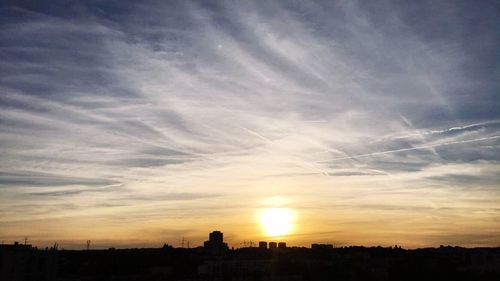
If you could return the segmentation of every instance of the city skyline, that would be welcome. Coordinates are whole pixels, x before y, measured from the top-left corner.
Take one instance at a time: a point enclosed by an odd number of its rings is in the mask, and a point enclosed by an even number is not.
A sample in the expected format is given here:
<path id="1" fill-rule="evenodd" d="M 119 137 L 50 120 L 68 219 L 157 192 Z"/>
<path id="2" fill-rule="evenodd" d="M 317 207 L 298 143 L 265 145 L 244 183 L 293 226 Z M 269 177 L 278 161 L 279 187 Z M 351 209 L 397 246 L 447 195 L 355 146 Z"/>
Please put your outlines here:
<path id="1" fill-rule="evenodd" d="M 275 250 L 289 248 L 300 248 L 325 249 L 332 249 L 337 246 L 331 243 L 310 243 L 310 247 L 304 246 L 288 245 L 287 242 L 281 239 L 285 237 L 268 237 L 272 239 L 268 241 L 259 241 L 245 240 L 241 242 L 233 244 L 228 244 L 224 237 L 224 233 L 219 230 L 212 230 L 208 235 L 208 240 L 204 241 L 201 245 L 192 245 L 187 237 L 182 237 L 180 243 L 171 243 L 167 241 L 161 245 L 155 245 L 158 247 L 150 247 L 153 248 L 171 248 L 190 249 L 203 248 L 209 253 L 215 255 L 221 255 L 230 250 L 249 248 L 256 248 L 270 250 Z M 3 240 L 0 245 L 10 248 L 38 248 L 38 246 L 28 243 L 30 242 L 28 237 L 24 237 L 24 241 L 13 241 L 13 243 L 6 243 Z M 117 249 L 114 247 L 96 247 L 93 245 L 91 240 L 87 240 L 82 248 L 77 250 L 104 250 Z M 59 249 L 59 245 L 57 241 L 50 247 L 46 247 L 46 250 L 74 250 L 76 249 Z M 341 245 L 341 247 L 347 247 L 358 246 L 360 245 Z M 401 247 L 396 244 L 389 246 L 390 248 L 395 247 Z"/>
<path id="2" fill-rule="evenodd" d="M 43 247 L 57 243 L 67 249 L 83 249 L 88 239 L 98 248 L 156 247 L 165 243 L 178 244 L 184 236 L 193 245 L 202 245 L 211 229 L 223 229 L 230 246 L 245 241 L 286 241 L 288 245 L 307 246 L 313 243 L 332 243 L 336 245 L 392 246 L 396 244 L 408 248 L 454 245 L 468 247 L 492 247 L 500 245 L 500 46 L 498 1 L 381 1 L 112 1 L 5 1 L 0 6 L 0 240 L 10 243 L 28 237 L 31 244 Z"/>

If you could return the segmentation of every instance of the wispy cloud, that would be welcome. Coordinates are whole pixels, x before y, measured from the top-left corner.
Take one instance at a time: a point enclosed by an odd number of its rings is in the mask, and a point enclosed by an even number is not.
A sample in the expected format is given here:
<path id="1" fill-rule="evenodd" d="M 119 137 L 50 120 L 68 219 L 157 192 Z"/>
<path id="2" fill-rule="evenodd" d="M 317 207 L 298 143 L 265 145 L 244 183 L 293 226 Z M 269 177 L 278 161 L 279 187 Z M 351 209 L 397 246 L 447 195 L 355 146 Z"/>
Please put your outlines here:
<path id="1" fill-rule="evenodd" d="M 436 147 L 468 143 L 484 141 L 493 140 L 500 138 L 500 136 L 490 136 L 492 137 L 487 137 L 475 139 L 455 141 L 450 142 L 436 143 L 423 146 L 419 146 L 407 148 L 404 148 L 393 150 L 382 151 L 364 154 L 350 156 L 346 157 L 336 158 L 331 159 L 322 161 L 320 162 L 329 162 L 350 159 L 355 159 L 359 158 L 375 156 L 379 155 L 410 151 L 415 150 L 420 150 L 432 148 Z"/>
<path id="2" fill-rule="evenodd" d="M 144 240 L 155 241 L 165 228 L 173 233 L 198 227 L 197 238 L 214 226 L 225 227 L 232 240 L 241 238 L 235 229 L 243 229 L 248 238 L 260 236 L 253 214 L 263 196 L 287 196 L 302 215 L 300 225 L 310 233 L 339 233 L 337 239 L 371 241 L 360 230 L 370 234 L 374 221 L 387 222 L 386 234 L 372 241 L 383 243 L 396 237 L 395 228 L 406 234 L 436 225 L 435 217 L 447 216 L 450 226 L 455 222 L 481 230 L 500 228 L 495 207 L 500 198 L 497 188 L 476 188 L 496 180 L 500 150 L 498 59 L 494 55 L 500 40 L 496 31 L 499 22 L 493 8 L 464 2 L 418 3 L 403 5 L 397 2 L 327 1 L 303 3 L 227 1 L 209 3 L 201 1 L 151 2 L 83 3 L 62 7 L 50 2 L 45 6 L 3 5 L 0 18 L 0 209 L 0 220 L 9 224 L 0 230 L 0 237 L 26 235 L 57 238 L 54 229 L 67 228 L 96 239 L 107 239 L 103 233 L 83 229 L 93 219 L 110 233 L 137 235 L 142 228 L 152 229 Z M 451 236 L 473 244 L 473 234 L 442 228 L 428 235 L 413 237 L 407 242 L 426 246 Z M 415 211 L 422 207 L 440 211 L 418 219 L 416 225 L 391 223 L 391 219 L 414 221 Z M 22 225 L 26 220 L 47 218 L 36 233 Z M 313 218 L 308 210 L 332 202 L 345 208 L 324 208 Z M 491 213 L 482 216 L 466 213 L 467 208 L 480 206 Z M 298 235 L 294 243 L 306 243 L 314 235 Z M 477 241 L 489 246 L 497 237 Z M 457 208 L 444 212 L 441 208 L 453 204 Z M 474 178 L 453 178 L 459 172 Z M 79 227 L 72 220 L 77 218 L 84 222 Z M 74 233 L 65 232 L 61 239 L 66 239 Z M 24 206 L 38 206 L 35 212 Z M 459 181 L 460 193 L 454 188 Z"/>

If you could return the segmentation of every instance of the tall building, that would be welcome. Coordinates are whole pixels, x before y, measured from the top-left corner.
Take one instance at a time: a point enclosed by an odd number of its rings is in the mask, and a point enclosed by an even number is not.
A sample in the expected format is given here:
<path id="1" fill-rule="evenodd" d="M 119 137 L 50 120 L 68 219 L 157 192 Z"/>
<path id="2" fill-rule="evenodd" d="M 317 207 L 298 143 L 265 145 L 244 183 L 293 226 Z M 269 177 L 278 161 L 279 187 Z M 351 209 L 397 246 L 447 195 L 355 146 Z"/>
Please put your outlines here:
<path id="1" fill-rule="evenodd" d="M 259 248 L 262 249 L 267 249 L 267 242 L 263 241 L 260 241 L 259 244 Z"/>
<path id="2" fill-rule="evenodd" d="M 212 241 L 213 243 L 222 244 L 223 242 L 223 233 L 220 231 L 214 231 L 209 234 L 209 241 Z"/>
<path id="3" fill-rule="evenodd" d="M 228 244 L 223 242 L 223 233 L 220 231 L 214 231 L 209 234 L 209 240 L 204 242 L 204 247 L 207 252 L 208 253 L 214 255 L 220 255 L 226 251 L 228 250 Z"/>
<path id="4" fill-rule="evenodd" d="M 286 247 L 286 243 L 284 242 L 279 242 L 278 244 L 278 248 L 281 249 L 285 249 Z"/>
<path id="5" fill-rule="evenodd" d="M 269 249 L 276 249 L 277 247 L 277 243 L 275 242 L 269 242 L 268 246 L 269 244 Z"/>

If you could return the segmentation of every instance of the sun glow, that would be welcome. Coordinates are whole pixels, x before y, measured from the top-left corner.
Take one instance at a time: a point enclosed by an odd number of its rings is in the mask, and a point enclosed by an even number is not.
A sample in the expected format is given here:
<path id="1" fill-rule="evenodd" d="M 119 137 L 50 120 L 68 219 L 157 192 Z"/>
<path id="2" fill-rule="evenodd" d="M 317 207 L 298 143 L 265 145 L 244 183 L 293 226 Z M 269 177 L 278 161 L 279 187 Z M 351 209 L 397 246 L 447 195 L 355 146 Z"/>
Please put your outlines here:
<path id="1" fill-rule="evenodd" d="M 291 210 L 286 208 L 267 208 L 262 211 L 260 218 L 261 224 L 265 233 L 269 236 L 275 237 L 289 234 L 292 232 L 293 224 L 293 214 Z"/>

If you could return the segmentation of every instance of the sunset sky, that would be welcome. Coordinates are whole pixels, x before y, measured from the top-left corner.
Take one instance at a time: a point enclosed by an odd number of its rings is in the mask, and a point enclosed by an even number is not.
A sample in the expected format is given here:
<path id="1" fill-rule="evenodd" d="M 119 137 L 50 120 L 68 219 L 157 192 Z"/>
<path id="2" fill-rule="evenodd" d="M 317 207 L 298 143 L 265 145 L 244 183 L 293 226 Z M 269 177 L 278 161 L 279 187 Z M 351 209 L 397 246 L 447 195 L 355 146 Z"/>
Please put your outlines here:
<path id="1" fill-rule="evenodd" d="M 212 230 L 222 230 L 230 246 L 241 247 L 244 241 L 286 241 L 290 246 L 332 242 L 337 245 L 401 245 L 409 248 L 444 245 L 479 246 L 500 246 L 500 3 L 494 1 L 220 1 L 14 1 L 0 6 L 0 240 L 10 243 L 28 238 L 28 242 L 42 247 L 58 242 L 60 247 L 82 249 L 90 239 L 94 248 L 115 247 L 158 247 L 166 243 L 180 246 L 183 236 L 193 246 L 200 246 Z M 269 209 L 286 211 L 290 224 L 286 234 L 272 238 L 261 216 Z"/>

